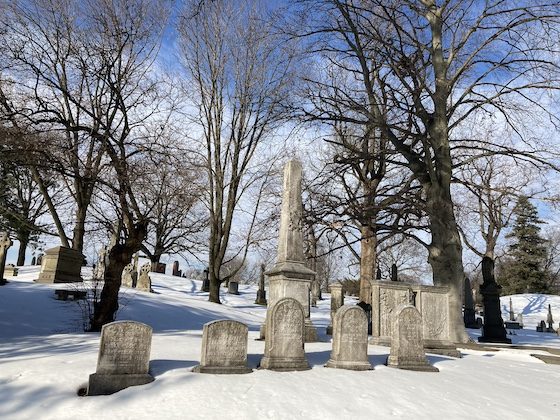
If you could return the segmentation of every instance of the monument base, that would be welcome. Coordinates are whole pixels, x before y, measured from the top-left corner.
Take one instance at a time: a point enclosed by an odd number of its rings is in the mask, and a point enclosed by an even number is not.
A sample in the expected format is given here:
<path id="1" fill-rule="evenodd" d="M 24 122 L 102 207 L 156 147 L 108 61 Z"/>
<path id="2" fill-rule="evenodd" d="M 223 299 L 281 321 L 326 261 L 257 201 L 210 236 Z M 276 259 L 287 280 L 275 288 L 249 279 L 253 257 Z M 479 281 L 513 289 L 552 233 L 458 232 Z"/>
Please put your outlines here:
<path id="1" fill-rule="evenodd" d="M 143 385 L 154 381 L 153 375 L 147 374 L 99 374 L 95 373 L 90 375 L 87 393 L 88 396 L 99 395 L 109 395 L 131 386 Z"/>
<path id="2" fill-rule="evenodd" d="M 260 364 L 259 369 L 264 369 L 276 371 L 299 371 L 312 369 L 305 358 L 290 358 L 270 357 L 264 356 L 261 360 Z"/>
<path id="3" fill-rule="evenodd" d="M 429 364 L 428 360 L 420 361 L 422 360 L 408 361 L 400 361 L 396 358 L 389 356 L 386 363 L 388 367 L 396 368 L 406 370 L 418 371 L 429 372 L 439 372 L 439 369 Z"/>
<path id="4" fill-rule="evenodd" d="M 505 328 L 508 329 L 522 329 L 522 325 L 517 321 L 505 321 L 504 324 Z"/>
<path id="5" fill-rule="evenodd" d="M 508 344 L 512 344 L 512 343 L 511 339 L 498 337 L 493 337 L 495 338 L 482 336 L 478 338 L 478 342 L 483 343 L 495 343 Z"/>
<path id="6" fill-rule="evenodd" d="M 234 366 L 228 367 L 224 366 L 220 367 L 210 366 L 205 366 L 197 365 L 191 370 L 197 373 L 220 374 L 244 374 L 251 373 L 252 369 L 245 366 Z"/>
<path id="7" fill-rule="evenodd" d="M 425 352 L 429 353 L 458 358 L 462 358 L 460 351 L 458 350 L 456 345 L 450 342 L 439 340 L 425 340 L 423 345 Z M 391 346 L 390 338 L 380 337 L 372 337 L 369 341 L 369 345 L 377 345 L 389 347 Z"/>
<path id="8" fill-rule="evenodd" d="M 359 362 L 339 361 L 330 359 L 324 367 L 358 371 L 373 370 L 373 366 L 368 362 Z"/>
<path id="9" fill-rule="evenodd" d="M 304 339 L 304 343 L 316 342 L 320 342 L 316 328 L 312 324 L 311 320 L 307 319 L 305 320 Z"/>
<path id="10" fill-rule="evenodd" d="M 39 283 L 59 283 L 82 282 L 81 272 L 81 268 L 85 257 L 78 251 L 60 246 L 46 250 L 43 258 L 39 277 L 36 281 Z"/>

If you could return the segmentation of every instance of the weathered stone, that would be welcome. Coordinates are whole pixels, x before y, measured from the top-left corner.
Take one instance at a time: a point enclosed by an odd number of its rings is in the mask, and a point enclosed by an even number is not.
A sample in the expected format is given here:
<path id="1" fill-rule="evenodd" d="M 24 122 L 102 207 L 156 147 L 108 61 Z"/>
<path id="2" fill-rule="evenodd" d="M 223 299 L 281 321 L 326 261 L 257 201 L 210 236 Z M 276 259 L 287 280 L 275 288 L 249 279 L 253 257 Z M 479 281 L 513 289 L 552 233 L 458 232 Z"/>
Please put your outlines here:
<path id="1" fill-rule="evenodd" d="M 259 288 L 257 292 L 256 301 L 255 299 L 255 304 L 263 305 L 267 305 L 266 293 L 265 286 L 265 266 L 263 263 L 261 266 L 261 272 L 259 282 Z"/>
<path id="2" fill-rule="evenodd" d="M 503 320 L 501 315 L 500 298 L 501 286 L 496 283 L 493 275 L 494 269 L 494 261 L 488 257 L 483 257 L 482 262 L 482 267 L 483 273 L 487 273 L 485 277 L 484 282 L 480 287 L 480 292 L 483 296 L 484 310 L 484 322 L 482 332 L 482 336 L 478 337 L 478 342 L 503 343 L 511 344 L 511 340 L 507 338 Z"/>
<path id="3" fill-rule="evenodd" d="M 11 276 L 13 277 L 18 275 L 18 273 L 19 269 L 13 264 L 9 264 L 5 266 L 5 270 L 4 272 L 6 276 Z"/>
<path id="4" fill-rule="evenodd" d="M 279 371 L 306 370 L 310 368 L 305 356 L 304 347 L 304 335 L 305 319 L 303 307 L 296 299 L 290 298 L 282 298 L 273 305 L 268 307 L 266 321 L 266 333 L 264 357 L 261 359 L 260 368 Z"/>
<path id="5" fill-rule="evenodd" d="M 156 262 L 151 265 L 152 271 L 156 273 L 165 274 L 166 268 L 166 264 L 157 262 Z"/>
<path id="6" fill-rule="evenodd" d="M 140 268 L 140 272 L 138 278 L 136 287 L 137 289 L 142 291 L 151 292 L 151 279 L 149 275 L 149 274 L 151 270 L 151 263 L 146 263 Z"/>
<path id="7" fill-rule="evenodd" d="M 303 246 L 303 209 L 301 192 L 302 170 L 301 163 L 295 159 L 287 163 L 284 168 L 283 191 L 280 224 L 280 229 L 277 261 L 274 267 L 266 273 L 269 279 L 269 304 L 273 305 L 280 300 L 287 297 L 295 299 L 302 305 L 305 316 L 305 342 L 318 341 L 317 333 L 310 319 L 310 285 L 315 276 L 315 272 L 306 267 Z"/>
<path id="8" fill-rule="evenodd" d="M 536 328 L 536 332 L 546 332 L 546 324 L 544 320 L 541 320 L 539 324 L 538 324 Z"/>
<path id="9" fill-rule="evenodd" d="M 391 348 L 390 355 L 387 360 L 387 366 L 402 369 L 420 371 L 438 372 L 438 369 L 430 365 L 426 357 L 423 344 L 422 317 L 417 308 L 407 303 L 396 308 L 393 314 L 393 320 L 392 324 L 393 332 L 391 340 Z"/>
<path id="10" fill-rule="evenodd" d="M 426 351 L 453 357 L 460 357 L 461 355 L 454 344 L 450 340 L 449 322 L 450 318 L 449 309 L 449 287 L 428 286 L 402 282 L 380 281 L 371 281 L 372 297 L 372 333 L 371 344 L 388 346 L 391 342 L 391 335 L 394 330 L 392 324 L 396 308 L 403 304 L 413 303 L 420 311 L 423 321 L 423 330 L 424 344 Z"/>
<path id="11" fill-rule="evenodd" d="M 31 261 L 31 265 L 34 266 L 36 265 L 36 258 L 37 257 L 33 256 Z"/>
<path id="12" fill-rule="evenodd" d="M 327 326 L 326 330 L 326 334 L 332 335 L 333 323 L 335 316 L 336 312 L 344 305 L 344 293 L 342 284 L 338 283 L 330 284 L 329 287 L 331 295 L 330 320 L 329 326 Z"/>
<path id="13" fill-rule="evenodd" d="M 42 283 L 56 283 L 79 282 L 84 281 L 81 277 L 81 267 L 84 260 L 84 256 L 80 252 L 70 248 L 59 246 L 45 251 L 42 261 L 40 273 L 37 282 Z"/>
<path id="14" fill-rule="evenodd" d="M 101 341 L 96 372 L 89 377 L 88 395 L 106 395 L 114 393 L 130 386 L 141 385 L 151 382 L 155 379 L 149 373 L 149 366 L 152 332 L 152 328 L 142 323 L 130 321 L 118 321 L 102 326 Z"/>
<path id="15" fill-rule="evenodd" d="M 465 277 L 464 282 L 464 323 L 466 328 L 470 328 L 475 329 L 479 328 L 476 320 L 474 302 L 470 280 Z"/>
<path id="16" fill-rule="evenodd" d="M 247 349 L 248 327 L 244 324 L 240 322 L 231 320 L 219 320 L 205 324 L 203 330 L 201 358 L 200 365 L 196 366 L 192 371 L 203 373 L 226 374 L 241 374 L 248 373 L 252 371 L 247 365 Z"/>
<path id="17" fill-rule="evenodd" d="M 138 274 L 134 267 L 134 263 L 129 263 L 124 267 L 121 278 L 121 284 L 122 286 L 131 288 L 135 286 L 137 279 Z"/>
<path id="18" fill-rule="evenodd" d="M 518 314 L 516 319 L 519 324 L 522 329 L 524 325 L 523 322 L 523 317 L 522 313 L 520 313 Z"/>
<path id="19" fill-rule="evenodd" d="M 7 232 L 2 232 L 0 235 L 0 285 L 5 284 L 4 273 L 8 249 L 14 244 L 9 237 Z"/>
<path id="20" fill-rule="evenodd" d="M 106 266 L 107 264 L 107 255 L 108 257 L 107 247 L 102 247 L 99 253 L 98 261 L 93 274 L 94 274 L 94 278 L 98 280 L 104 280 Z"/>
<path id="21" fill-rule="evenodd" d="M 351 305 L 345 305 L 336 312 L 333 323 L 333 346 L 330 359 L 327 363 L 326 367 L 354 370 L 369 370 L 373 369 L 368 359 L 367 352 L 368 345 L 367 318 L 365 312 L 359 306 Z"/>
<path id="22" fill-rule="evenodd" d="M 238 282 L 234 281 L 230 281 L 228 285 L 228 293 L 230 294 L 239 295 L 238 286 Z"/>
<path id="23" fill-rule="evenodd" d="M 556 332 L 556 331 L 553 324 L 554 322 L 551 309 L 551 305 L 549 303 L 548 307 L 547 322 L 548 326 L 547 328 L 547 332 Z"/>
<path id="24" fill-rule="evenodd" d="M 37 257 L 37 261 L 36 264 L 38 265 L 42 265 L 42 262 L 44 254 L 42 254 Z"/>
<path id="25" fill-rule="evenodd" d="M 381 280 L 382 274 L 381 270 L 378 266 L 376 273 L 376 280 Z"/>
<path id="26" fill-rule="evenodd" d="M 515 316 L 514 314 L 512 300 L 510 296 L 509 301 L 509 320 L 511 321 L 515 321 Z"/>
<path id="27" fill-rule="evenodd" d="M 181 276 L 181 271 L 179 268 L 179 261 L 175 261 L 173 262 L 172 271 L 172 275 L 175 276 Z"/>
<path id="28" fill-rule="evenodd" d="M 204 271 L 204 277 L 201 290 L 203 292 L 209 292 L 210 283 L 209 278 L 209 270 L 207 267 Z"/>

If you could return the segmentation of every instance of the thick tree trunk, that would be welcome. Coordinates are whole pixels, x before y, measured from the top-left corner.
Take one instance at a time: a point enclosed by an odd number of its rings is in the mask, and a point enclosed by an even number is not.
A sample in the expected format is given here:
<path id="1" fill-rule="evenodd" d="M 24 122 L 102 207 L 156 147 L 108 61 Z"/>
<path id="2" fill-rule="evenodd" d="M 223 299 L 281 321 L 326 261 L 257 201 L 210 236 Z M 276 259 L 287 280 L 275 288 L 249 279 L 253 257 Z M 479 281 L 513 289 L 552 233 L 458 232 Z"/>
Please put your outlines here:
<path id="1" fill-rule="evenodd" d="M 220 297 L 220 288 L 221 282 L 215 275 L 214 265 L 210 261 L 209 274 L 210 285 L 209 292 L 209 301 L 215 303 L 221 304 Z"/>
<path id="2" fill-rule="evenodd" d="M 458 231 L 449 190 L 438 186 L 424 187 L 427 194 L 427 209 L 430 220 L 430 228 L 432 236 L 432 241 L 429 247 L 429 262 L 432 268 L 434 285 L 439 286 L 448 286 L 450 290 L 449 296 L 450 330 L 450 340 L 457 343 L 463 343 L 468 341 L 468 336 L 465 330 L 462 314 L 462 292 L 464 284 L 464 274 L 462 260 L 462 248 L 460 236 Z"/>
<path id="3" fill-rule="evenodd" d="M 25 256 L 29 241 L 29 232 L 18 232 L 16 236 L 20 244 L 19 246 L 17 262 L 16 265 L 19 266 L 23 266 L 25 263 Z"/>
<path id="4" fill-rule="evenodd" d="M 360 269 L 360 293 L 359 295 L 360 301 L 371 304 L 371 288 L 370 281 L 375 279 L 376 266 L 376 253 L 377 239 L 374 230 L 369 226 L 361 226 L 361 246 Z"/>
<path id="5" fill-rule="evenodd" d="M 87 215 L 87 207 L 82 206 L 78 206 L 78 208 L 76 211 L 76 220 L 75 225 L 73 231 L 72 248 L 83 254 L 84 241 L 85 231 L 85 223 Z"/>

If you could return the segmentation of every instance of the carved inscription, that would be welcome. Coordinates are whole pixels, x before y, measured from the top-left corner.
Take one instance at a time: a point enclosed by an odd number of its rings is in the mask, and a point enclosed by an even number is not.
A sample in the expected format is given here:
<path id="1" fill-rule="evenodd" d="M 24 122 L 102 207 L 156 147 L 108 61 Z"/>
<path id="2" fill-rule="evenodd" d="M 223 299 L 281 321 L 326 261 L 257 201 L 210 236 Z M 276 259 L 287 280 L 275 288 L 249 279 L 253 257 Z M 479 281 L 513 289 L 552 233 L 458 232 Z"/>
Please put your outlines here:
<path id="1" fill-rule="evenodd" d="M 201 366 L 245 366 L 247 358 L 247 339 L 248 329 L 246 325 L 236 321 L 224 320 L 209 323 L 204 325 L 202 349 L 202 355 Z"/>

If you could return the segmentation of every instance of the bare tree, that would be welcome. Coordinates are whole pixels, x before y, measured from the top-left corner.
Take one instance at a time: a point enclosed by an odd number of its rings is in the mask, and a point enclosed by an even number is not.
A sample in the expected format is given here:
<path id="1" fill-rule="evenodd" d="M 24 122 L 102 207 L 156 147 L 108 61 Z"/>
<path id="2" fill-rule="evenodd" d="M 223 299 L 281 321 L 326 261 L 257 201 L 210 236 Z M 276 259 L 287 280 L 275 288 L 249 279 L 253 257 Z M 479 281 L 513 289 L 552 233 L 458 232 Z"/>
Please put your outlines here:
<path id="1" fill-rule="evenodd" d="M 229 249 L 234 216 L 238 213 L 242 198 L 249 189 L 263 190 L 263 183 L 268 177 L 270 163 L 261 155 L 260 166 L 255 166 L 255 156 L 264 153 L 286 116 L 285 105 L 289 99 L 294 67 L 292 47 L 273 35 L 270 20 L 259 5 L 250 1 L 230 1 L 219 0 L 210 2 L 187 1 L 177 26 L 181 41 L 181 58 L 189 77 L 189 94 L 196 114 L 192 120 L 194 137 L 200 144 L 198 158 L 206 172 L 207 193 L 206 202 L 209 213 L 209 255 L 210 301 L 219 303 L 219 285 L 235 274 L 235 269 L 225 277 L 221 277 L 221 268 L 229 256 L 233 258 L 247 253 L 260 200 L 256 200 L 244 217 L 249 226 L 244 236 L 244 245 L 234 252 Z"/>

